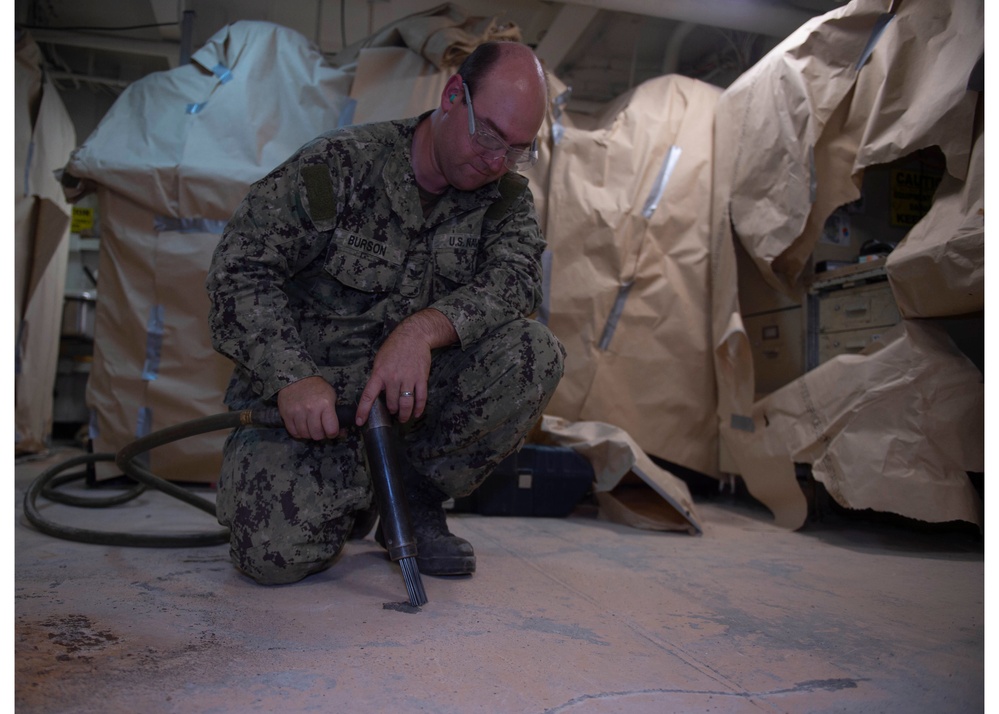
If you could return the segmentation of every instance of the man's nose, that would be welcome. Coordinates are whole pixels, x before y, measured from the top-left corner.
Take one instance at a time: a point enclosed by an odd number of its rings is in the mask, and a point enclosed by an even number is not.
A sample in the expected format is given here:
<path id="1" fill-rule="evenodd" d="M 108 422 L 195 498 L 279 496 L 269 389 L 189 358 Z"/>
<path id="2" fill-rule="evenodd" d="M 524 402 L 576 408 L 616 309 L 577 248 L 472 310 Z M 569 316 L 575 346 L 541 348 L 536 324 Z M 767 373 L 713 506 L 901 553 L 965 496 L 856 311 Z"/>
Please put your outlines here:
<path id="1" fill-rule="evenodd" d="M 496 155 L 483 157 L 485 160 L 490 170 L 494 172 L 498 172 L 505 169 L 505 162 L 506 156 L 504 152 Z"/>

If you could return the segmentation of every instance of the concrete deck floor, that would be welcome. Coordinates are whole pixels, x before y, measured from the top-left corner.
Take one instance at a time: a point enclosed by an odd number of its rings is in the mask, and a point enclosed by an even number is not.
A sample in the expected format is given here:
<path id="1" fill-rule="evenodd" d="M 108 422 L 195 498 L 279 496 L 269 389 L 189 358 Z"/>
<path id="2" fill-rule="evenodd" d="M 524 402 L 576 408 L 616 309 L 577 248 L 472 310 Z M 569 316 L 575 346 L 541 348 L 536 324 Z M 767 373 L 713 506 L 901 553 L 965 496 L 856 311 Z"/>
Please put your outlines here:
<path id="1" fill-rule="evenodd" d="M 934 532 L 832 516 L 795 533 L 776 528 L 765 510 L 737 498 L 698 501 L 704 535 L 648 532 L 602 521 L 585 505 L 567 519 L 491 518 L 475 515 L 452 516 L 452 530 L 474 542 L 479 572 L 461 579 L 422 577 L 430 601 L 416 613 L 392 606 L 407 599 L 401 573 L 371 538 L 350 543 L 333 568 L 292 586 L 258 587 L 230 566 L 225 545 L 185 549 L 135 548 L 76 543 L 39 533 L 23 518 L 22 495 L 39 472 L 77 452 L 62 452 L 15 467 L 15 703 L 17 712 L 144 712 L 412 712 L 645 713 L 840 712 L 961 713 L 984 711 L 984 542 L 970 532 Z M 43 515 L 60 523 L 128 532 L 218 530 L 211 516 L 154 491 L 122 506 L 96 511 L 38 501 Z"/>

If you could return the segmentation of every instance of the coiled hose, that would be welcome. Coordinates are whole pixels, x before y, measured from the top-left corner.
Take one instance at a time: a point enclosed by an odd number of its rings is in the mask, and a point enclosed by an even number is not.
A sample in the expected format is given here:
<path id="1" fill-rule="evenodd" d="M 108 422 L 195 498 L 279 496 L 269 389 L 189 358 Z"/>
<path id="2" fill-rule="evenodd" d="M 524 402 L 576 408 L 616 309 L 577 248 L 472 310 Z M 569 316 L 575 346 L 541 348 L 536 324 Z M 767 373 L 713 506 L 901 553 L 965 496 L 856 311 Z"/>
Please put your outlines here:
<path id="1" fill-rule="evenodd" d="M 87 454 L 72 458 L 45 471 L 32 482 L 24 496 L 23 509 L 27 520 L 40 531 L 62 539 L 94 544 L 148 547 L 200 547 L 229 543 L 229 529 L 210 532 L 182 533 L 156 535 L 91 530 L 58 524 L 42 516 L 36 504 L 39 497 L 69 505 L 98 508 L 120 505 L 141 495 L 148 488 L 156 489 L 187 503 L 213 516 L 217 514 L 214 503 L 156 475 L 134 461 L 139 455 L 168 443 L 208 432 L 251 425 L 270 427 L 284 426 L 276 408 L 220 413 L 188 421 L 153 432 L 130 443 L 116 453 Z M 80 473 L 63 473 L 74 467 L 113 460 L 124 475 L 137 482 L 135 486 L 122 493 L 102 498 L 76 496 L 59 492 L 55 488 L 83 477 Z M 337 407 L 337 416 L 341 424 L 353 424 L 355 408 L 351 407 Z"/>

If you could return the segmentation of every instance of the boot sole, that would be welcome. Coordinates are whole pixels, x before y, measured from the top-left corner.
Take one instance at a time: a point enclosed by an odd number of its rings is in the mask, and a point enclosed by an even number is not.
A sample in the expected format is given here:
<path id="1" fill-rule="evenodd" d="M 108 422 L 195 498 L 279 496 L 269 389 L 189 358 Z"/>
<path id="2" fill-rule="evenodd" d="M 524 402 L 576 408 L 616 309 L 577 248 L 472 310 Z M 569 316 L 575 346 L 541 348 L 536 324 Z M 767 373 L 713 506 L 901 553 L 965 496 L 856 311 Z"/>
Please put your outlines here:
<path id="1" fill-rule="evenodd" d="M 419 570 L 421 574 L 434 576 L 453 576 L 470 575 L 474 573 L 476 565 L 474 557 L 468 558 L 446 558 L 434 559 L 422 558 L 418 555 L 416 559 Z"/>

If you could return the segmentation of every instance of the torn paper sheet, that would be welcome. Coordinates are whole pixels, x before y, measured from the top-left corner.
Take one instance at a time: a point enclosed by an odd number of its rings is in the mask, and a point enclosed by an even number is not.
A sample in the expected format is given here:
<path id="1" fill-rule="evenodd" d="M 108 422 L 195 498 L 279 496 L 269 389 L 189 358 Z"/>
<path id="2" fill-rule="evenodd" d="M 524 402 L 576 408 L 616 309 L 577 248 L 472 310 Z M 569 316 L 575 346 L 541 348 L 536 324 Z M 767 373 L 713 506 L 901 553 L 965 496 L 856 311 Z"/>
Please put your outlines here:
<path id="1" fill-rule="evenodd" d="M 904 321 L 863 354 L 838 356 L 756 403 L 749 424 L 722 432 L 751 494 L 772 510 L 779 525 L 796 529 L 804 524 L 808 509 L 795 476 L 794 464 L 811 464 L 813 475 L 840 506 L 855 509 L 871 509 L 929 522 L 964 521 L 982 526 L 982 502 L 966 473 L 984 471 L 984 375 L 955 346 L 941 325 L 928 320 Z"/>
<path id="2" fill-rule="evenodd" d="M 702 534 L 702 527 L 686 483 L 653 462 L 624 430 L 606 423 L 596 422 L 570 422 L 562 418 L 545 415 L 539 429 L 556 444 L 569 447 L 586 457 L 594 468 L 595 478 L 594 489 L 602 517 L 638 528 L 654 530 L 683 530 L 693 534 Z"/>

